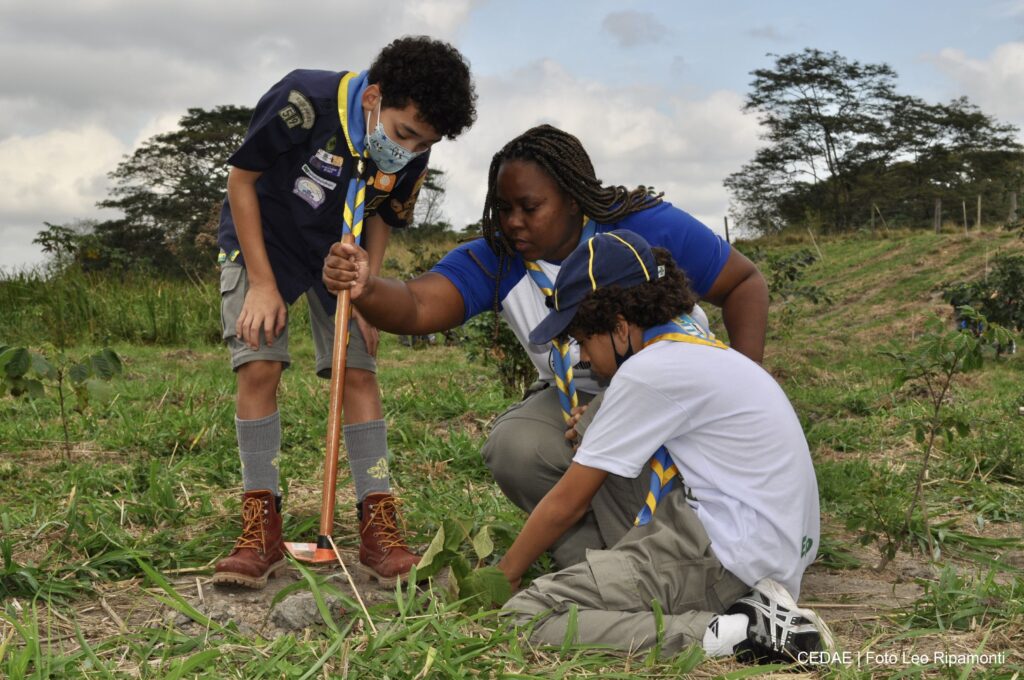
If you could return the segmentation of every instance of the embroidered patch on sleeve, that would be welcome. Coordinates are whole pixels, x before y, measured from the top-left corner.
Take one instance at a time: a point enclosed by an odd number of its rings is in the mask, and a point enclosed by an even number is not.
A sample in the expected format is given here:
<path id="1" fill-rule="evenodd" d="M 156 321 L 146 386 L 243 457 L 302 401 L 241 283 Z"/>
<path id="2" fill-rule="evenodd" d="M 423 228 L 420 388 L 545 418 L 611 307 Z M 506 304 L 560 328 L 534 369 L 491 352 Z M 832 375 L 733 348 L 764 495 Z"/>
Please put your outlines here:
<path id="1" fill-rule="evenodd" d="M 291 90 L 288 97 L 289 104 L 295 108 L 299 113 L 301 117 L 301 126 L 305 129 L 311 129 L 315 121 L 315 113 L 313 105 L 307 97 L 297 90 Z"/>
<path id="2" fill-rule="evenodd" d="M 278 114 L 289 129 L 297 127 L 303 124 L 302 116 L 298 109 L 291 104 L 289 104 L 279 110 Z"/>

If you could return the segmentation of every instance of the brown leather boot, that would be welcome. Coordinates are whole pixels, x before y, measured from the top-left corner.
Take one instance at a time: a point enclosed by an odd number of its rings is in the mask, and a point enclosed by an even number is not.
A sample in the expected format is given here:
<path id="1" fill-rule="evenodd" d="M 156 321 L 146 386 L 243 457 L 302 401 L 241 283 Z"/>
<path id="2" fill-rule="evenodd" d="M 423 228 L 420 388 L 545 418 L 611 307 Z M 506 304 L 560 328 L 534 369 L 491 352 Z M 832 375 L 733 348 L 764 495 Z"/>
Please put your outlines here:
<path id="1" fill-rule="evenodd" d="M 242 511 L 243 524 L 242 532 L 230 554 L 215 565 L 215 573 L 212 579 L 213 584 L 232 583 L 260 590 L 266 585 L 268 579 L 287 564 L 283 548 L 282 535 L 282 522 L 278 500 L 270 490 L 252 490 L 244 493 Z"/>
<path id="2" fill-rule="evenodd" d="M 367 496 L 357 507 L 360 524 L 360 568 L 368 575 L 382 584 L 391 585 L 407 579 L 409 570 L 420 561 L 420 557 L 409 550 L 402 534 L 403 527 L 399 528 L 400 517 L 398 509 L 399 501 L 390 494 L 384 493 L 374 493 Z"/>

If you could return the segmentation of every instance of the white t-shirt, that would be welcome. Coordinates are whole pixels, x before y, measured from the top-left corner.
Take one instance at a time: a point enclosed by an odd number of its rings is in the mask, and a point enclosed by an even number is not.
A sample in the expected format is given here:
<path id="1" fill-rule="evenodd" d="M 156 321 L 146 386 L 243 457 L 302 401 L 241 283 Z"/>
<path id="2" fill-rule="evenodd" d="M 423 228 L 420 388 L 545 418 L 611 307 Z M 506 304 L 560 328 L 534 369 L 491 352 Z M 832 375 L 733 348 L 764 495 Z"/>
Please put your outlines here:
<path id="1" fill-rule="evenodd" d="M 785 586 L 794 598 L 799 598 L 801 575 L 815 557 L 820 537 L 818 489 L 808 447 L 798 419 L 784 392 L 763 368 L 735 350 L 662 340 L 640 351 L 622 365 L 610 383 L 601 406 L 585 434 L 573 461 L 625 477 L 637 477 L 654 452 L 664 444 L 679 468 L 689 503 L 702 523 L 722 564 L 749 586 L 768 576 Z"/>

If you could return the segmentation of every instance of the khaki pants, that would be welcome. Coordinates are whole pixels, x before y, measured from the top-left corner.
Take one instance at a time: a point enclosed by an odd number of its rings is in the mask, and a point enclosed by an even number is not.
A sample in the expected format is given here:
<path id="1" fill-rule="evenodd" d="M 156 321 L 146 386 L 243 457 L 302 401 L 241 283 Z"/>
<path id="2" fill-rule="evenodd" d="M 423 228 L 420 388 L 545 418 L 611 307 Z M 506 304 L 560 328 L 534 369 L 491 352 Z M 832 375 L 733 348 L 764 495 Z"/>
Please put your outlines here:
<path id="1" fill-rule="evenodd" d="M 571 463 L 574 453 L 564 436 L 566 428 L 561 412 L 556 388 L 549 386 L 538 391 L 511 407 L 496 419 L 482 451 L 483 458 L 502 491 L 514 504 L 529 513 L 561 478 Z M 591 503 L 591 508 L 581 521 L 552 546 L 551 551 L 557 565 L 562 568 L 582 562 L 588 549 L 602 549 L 616 544 L 631 528 L 633 520 L 643 504 L 649 484 L 649 464 L 636 479 L 610 475 Z M 601 397 L 580 393 L 579 402 L 590 406 L 576 428 L 582 434 L 600 406 Z"/>
<path id="2" fill-rule="evenodd" d="M 657 625 L 652 603 L 657 600 L 663 613 L 662 652 L 670 656 L 693 644 L 700 644 L 713 616 L 722 612 L 751 589 L 722 566 L 713 552 L 705 530 L 678 487 L 659 502 L 654 518 L 646 526 L 634 527 L 610 550 L 588 550 L 584 561 L 556 573 L 542 576 L 505 604 L 520 626 L 535 621 L 529 640 L 536 644 L 559 645 L 564 642 L 575 607 L 577 632 L 573 643 L 598 645 L 624 650 L 644 650 L 657 643 Z"/>

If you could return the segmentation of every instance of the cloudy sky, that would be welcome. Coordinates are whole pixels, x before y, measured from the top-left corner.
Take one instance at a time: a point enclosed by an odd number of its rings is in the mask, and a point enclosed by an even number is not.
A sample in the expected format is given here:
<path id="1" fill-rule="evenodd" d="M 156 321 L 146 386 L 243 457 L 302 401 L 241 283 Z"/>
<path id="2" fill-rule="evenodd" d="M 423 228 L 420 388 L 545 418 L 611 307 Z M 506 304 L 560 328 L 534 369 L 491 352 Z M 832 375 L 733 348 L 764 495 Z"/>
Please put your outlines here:
<path id="1" fill-rule="evenodd" d="M 9 270 L 41 261 L 42 255 L 31 242 L 43 221 L 65 223 L 82 218 L 114 217 L 94 207 L 107 194 L 107 174 L 144 139 L 172 128 L 187 108 L 226 104 L 253 105 L 268 87 L 293 68 L 364 69 L 385 43 L 403 34 L 427 34 L 453 42 L 471 61 L 479 92 L 479 122 L 461 139 L 436 146 L 433 164 L 449 173 L 447 215 L 458 228 L 479 218 L 490 156 L 507 140 L 536 123 L 551 122 L 581 137 L 605 182 L 655 185 L 673 201 L 719 231 L 728 206 L 721 180 L 749 160 L 758 144 L 758 122 L 740 111 L 752 70 L 773 64 L 767 53 L 783 54 L 809 47 L 836 51 L 853 60 L 889 63 L 899 74 L 899 89 L 937 103 L 965 94 L 986 112 L 1024 129 L 1024 0 L 804 2 L 773 0 L 616 0 L 412 0 L 273 2 L 266 0 L 0 0 L 0 249 L 0 266 Z"/>

